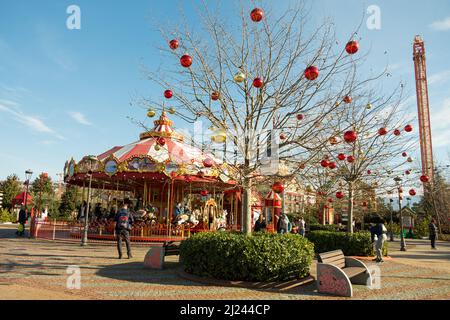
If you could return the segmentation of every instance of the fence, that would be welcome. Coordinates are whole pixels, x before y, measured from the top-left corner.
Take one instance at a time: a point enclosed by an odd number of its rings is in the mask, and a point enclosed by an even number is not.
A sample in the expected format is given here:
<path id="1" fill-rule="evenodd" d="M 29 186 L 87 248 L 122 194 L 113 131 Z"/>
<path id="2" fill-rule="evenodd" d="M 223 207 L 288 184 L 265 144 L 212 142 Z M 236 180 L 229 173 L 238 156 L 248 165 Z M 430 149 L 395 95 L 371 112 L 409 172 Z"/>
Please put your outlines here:
<path id="1" fill-rule="evenodd" d="M 191 228 L 181 226 L 174 228 L 170 226 L 159 224 L 156 225 L 134 226 L 130 233 L 130 241 L 140 243 L 149 243 L 171 241 L 179 241 L 190 237 L 191 233 Z M 58 240 L 80 242 L 84 234 L 84 225 L 79 223 L 67 222 L 52 220 L 54 221 L 35 221 L 32 229 L 32 233 L 35 238 L 54 240 Z M 88 229 L 88 238 L 89 242 L 97 242 L 112 243 L 116 238 L 114 223 L 109 223 L 104 225 L 90 225 Z M 203 232 L 207 230 L 195 230 Z"/>

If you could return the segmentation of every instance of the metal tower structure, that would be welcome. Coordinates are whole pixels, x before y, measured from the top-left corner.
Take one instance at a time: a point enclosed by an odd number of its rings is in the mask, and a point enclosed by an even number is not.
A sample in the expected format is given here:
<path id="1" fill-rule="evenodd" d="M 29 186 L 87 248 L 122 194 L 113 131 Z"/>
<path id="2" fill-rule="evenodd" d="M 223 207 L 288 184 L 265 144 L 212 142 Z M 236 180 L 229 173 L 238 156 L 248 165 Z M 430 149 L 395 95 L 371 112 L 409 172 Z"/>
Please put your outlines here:
<path id="1" fill-rule="evenodd" d="M 417 100 L 419 131 L 421 155 L 422 170 L 422 174 L 427 175 L 432 183 L 434 181 L 433 176 L 434 171 L 433 166 L 432 138 L 429 105 L 428 91 L 426 67 L 426 58 L 424 42 L 418 34 L 414 39 L 413 48 L 413 57 L 415 69 L 416 90 Z M 425 187 L 423 192 L 426 192 Z"/>

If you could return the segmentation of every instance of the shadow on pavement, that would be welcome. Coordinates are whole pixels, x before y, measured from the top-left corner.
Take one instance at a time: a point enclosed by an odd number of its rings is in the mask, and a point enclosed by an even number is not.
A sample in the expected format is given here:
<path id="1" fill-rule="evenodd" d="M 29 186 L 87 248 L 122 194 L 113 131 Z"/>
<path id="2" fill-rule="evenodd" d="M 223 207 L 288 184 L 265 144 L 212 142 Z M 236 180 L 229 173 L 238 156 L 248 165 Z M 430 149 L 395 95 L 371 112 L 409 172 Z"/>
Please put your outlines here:
<path id="1" fill-rule="evenodd" d="M 99 270 L 95 275 L 116 280 L 133 282 L 134 283 L 147 283 L 162 285 L 169 285 L 214 287 L 218 287 L 218 285 L 211 284 L 193 281 L 184 278 L 179 275 L 180 271 L 182 271 L 182 267 L 179 262 L 173 262 L 167 261 L 163 270 L 159 270 L 145 269 L 142 262 L 133 262 L 106 266 Z M 309 284 L 280 292 L 278 293 L 293 294 L 298 294 L 314 296 L 324 296 L 317 292 L 315 282 Z M 274 290 L 251 288 L 247 288 L 250 290 L 269 292 L 273 292 Z M 225 286 L 231 288 L 242 289 L 241 287 L 231 286 Z"/>

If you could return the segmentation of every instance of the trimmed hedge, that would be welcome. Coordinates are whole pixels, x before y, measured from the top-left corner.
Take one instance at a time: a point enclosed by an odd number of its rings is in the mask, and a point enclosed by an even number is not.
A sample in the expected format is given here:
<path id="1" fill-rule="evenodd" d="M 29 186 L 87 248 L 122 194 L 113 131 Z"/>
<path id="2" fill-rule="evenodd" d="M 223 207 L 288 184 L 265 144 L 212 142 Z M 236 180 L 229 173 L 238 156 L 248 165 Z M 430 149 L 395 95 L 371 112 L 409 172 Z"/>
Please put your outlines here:
<path id="1" fill-rule="evenodd" d="M 315 224 L 311 224 L 309 228 L 310 231 L 339 231 L 339 226 L 337 225 L 329 225 Z"/>
<path id="2" fill-rule="evenodd" d="M 369 232 L 356 232 L 352 234 L 345 232 L 315 231 L 307 233 L 307 238 L 314 244 L 315 252 L 320 253 L 341 249 L 345 256 L 372 256 L 375 254 L 373 246 L 371 242 L 371 236 Z M 383 255 L 387 255 L 388 251 L 387 249 L 388 245 L 386 240 L 383 249 Z"/>
<path id="3" fill-rule="evenodd" d="M 295 278 L 302 278 L 309 275 L 310 266 L 314 256 L 314 249 L 313 244 L 303 237 L 293 234 L 254 233 L 250 236 L 241 233 L 223 232 L 215 233 L 198 233 L 182 242 L 180 246 L 180 259 L 184 265 L 185 271 L 199 276 L 207 276 L 225 280 L 256 281 L 280 281 Z"/>

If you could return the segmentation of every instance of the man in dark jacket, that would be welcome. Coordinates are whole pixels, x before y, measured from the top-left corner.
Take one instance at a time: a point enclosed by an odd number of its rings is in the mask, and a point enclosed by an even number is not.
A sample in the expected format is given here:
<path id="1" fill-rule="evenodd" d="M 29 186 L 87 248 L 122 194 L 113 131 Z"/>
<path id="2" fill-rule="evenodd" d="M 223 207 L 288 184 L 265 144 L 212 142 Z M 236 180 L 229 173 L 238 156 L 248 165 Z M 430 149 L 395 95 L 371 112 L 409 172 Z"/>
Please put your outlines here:
<path id="1" fill-rule="evenodd" d="M 21 226 L 22 226 L 21 231 L 17 233 L 19 236 L 23 236 L 25 232 L 25 225 L 27 221 L 28 218 L 26 210 L 24 206 L 22 206 L 19 212 L 19 217 L 18 221 Z"/>
<path id="2" fill-rule="evenodd" d="M 122 236 L 125 240 L 127 249 L 128 259 L 132 258 L 130 243 L 130 235 L 129 233 L 134 222 L 133 216 L 131 214 L 128 210 L 128 205 L 124 204 L 123 206 L 115 216 L 114 220 L 116 224 L 117 246 L 119 258 L 120 260 L 122 257 Z"/>
<path id="3" fill-rule="evenodd" d="M 429 237 L 431 241 L 431 248 L 433 249 L 437 249 L 435 246 L 435 242 L 437 237 L 438 229 L 436 225 L 436 223 L 435 219 L 432 219 L 429 225 Z"/>
<path id="4" fill-rule="evenodd" d="M 265 220 L 264 222 L 264 218 L 263 214 L 260 214 L 258 219 L 255 223 L 254 230 L 256 232 L 265 232 L 267 227 L 266 224 Z"/>

